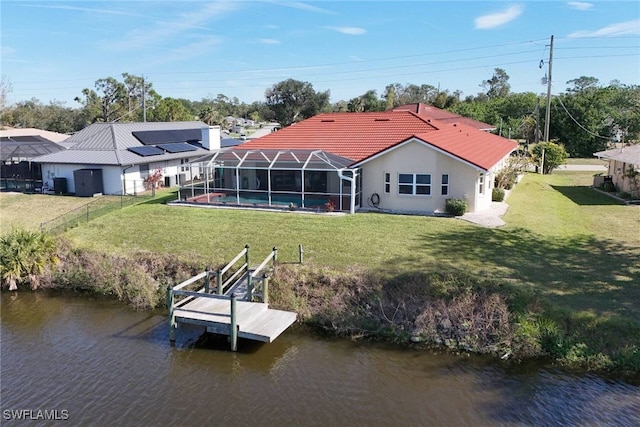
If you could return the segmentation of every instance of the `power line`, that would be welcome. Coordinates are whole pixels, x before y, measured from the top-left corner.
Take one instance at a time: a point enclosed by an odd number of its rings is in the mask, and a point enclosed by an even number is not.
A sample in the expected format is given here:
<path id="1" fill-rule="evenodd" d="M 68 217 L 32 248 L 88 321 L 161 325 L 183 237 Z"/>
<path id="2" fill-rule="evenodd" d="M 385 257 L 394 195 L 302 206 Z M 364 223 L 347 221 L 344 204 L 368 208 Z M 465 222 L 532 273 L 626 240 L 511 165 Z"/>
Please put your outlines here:
<path id="1" fill-rule="evenodd" d="M 229 89 L 229 86 L 207 86 L 208 82 L 218 82 L 222 79 L 220 75 L 233 74 L 236 82 L 256 82 L 255 85 L 244 85 L 245 88 L 254 88 L 265 87 L 265 81 L 277 80 L 278 75 L 253 77 L 237 77 L 241 73 L 260 72 L 265 74 L 326 67 L 347 66 L 357 67 L 361 64 L 370 64 L 376 62 L 431 56 L 484 49 L 490 49 L 527 44 L 535 45 L 543 39 L 506 43 L 494 45 L 424 53 L 412 55 L 399 56 L 380 58 L 354 62 L 338 62 L 312 65 L 236 70 L 180 71 L 145 73 L 147 75 L 170 76 L 183 76 L 205 74 L 217 76 L 211 79 L 187 80 L 194 85 L 190 89 L 201 90 Z M 395 80 L 402 77 L 421 75 L 430 76 L 439 73 L 496 67 L 528 63 L 539 63 L 535 59 L 521 61 L 499 62 L 461 67 L 454 67 L 431 70 L 422 69 L 416 72 L 385 74 L 380 72 L 393 70 L 414 69 L 421 67 L 428 67 L 440 64 L 453 64 L 459 62 L 467 62 L 485 59 L 495 59 L 508 56 L 524 55 L 540 51 L 536 49 L 466 58 L 380 67 L 371 67 L 347 70 L 336 70 L 324 72 L 288 73 L 287 76 L 302 79 L 313 77 L 331 76 L 336 78 L 328 78 L 314 83 L 348 82 L 362 79 L 364 73 L 380 73 L 376 75 L 368 75 L 367 78 L 376 79 L 390 78 Z M 41 88 L 35 87 L 28 87 L 17 90 L 16 85 L 29 85 L 48 84 L 58 82 L 87 82 L 91 79 L 67 79 L 36 82 L 14 82 L 14 98 L 16 93 L 25 94 L 30 92 L 42 95 L 58 91 L 60 96 L 69 96 L 62 91 L 77 91 L 78 87 L 70 87 L 66 86 Z M 596 49 L 624 49 L 624 46 L 611 45 L 600 47 L 573 47 L 559 48 L 570 50 L 591 49 L 592 53 L 588 55 L 576 56 L 559 56 L 555 60 L 626 57 L 638 56 L 638 52 L 600 55 L 592 51 Z M 161 86 L 165 83 L 179 83 L 175 80 L 160 80 L 153 83 L 165 90 L 185 88 L 182 86 Z M 338 76 L 347 74 L 353 77 L 343 78 Z M 627 48 L 637 48 L 637 46 L 628 46 Z M 544 45 L 544 52 L 549 45 Z"/>
<path id="2" fill-rule="evenodd" d="M 446 68 L 434 70 L 422 70 L 418 72 L 372 76 L 371 78 L 393 78 L 418 75 L 423 74 L 432 74 L 455 71 L 460 71 L 492 67 L 530 63 L 537 63 L 539 60 L 530 59 L 532 60 L 516 61 L 478 65 L 464 67 Z M 409 68 L 415 68 L 416 66 L 429 65 L 457 62 L 462 62 L 467 60 L 454 60 L 450 61 L 445 61 L 420 64 L 412 64 L 408 65 L 375 69 L 367 69 L 335 72 L 308 74 L 300 75 L 305 78 L 313 76 L 330 76 L 338 74 L 348 74 L 369 72 L 383 70 Z M 636 56 L 636 54 L 614 54 L 610 55 L 567 56 L 556 57 L 555 60 L 571 59 L 606 58 Z M 21 89 L 20 92 L 43 92 L 73 90 L 77 90 L 77 87 L 70 87 L 65 86 L 61 87 L 49 88 L 44 89 L 40 88 L 29 88 Z M 322 80 L 316 83 L 323 83 L 360 80 L 363 77 L 346 78 Z M 263 81 L 269 78 L 261 77 L 249 77 L 245 78 L 236 78 L 233 80 L 245 82 L 258 81 Z M 218 82 L 219 79 L 203 79 L 199 80 L 189 80 L 190 83 L 197 83 Z M 178 83 L 171 80 L 160 80 L 152 82 L 155 84 L 170 83 Z M 165 86 L 164 89 L 177 89 L 180 87 L 169 86 Z M 246 86 L 252 88 L 264 86 L 262 85 Z M 493 56 L 479 57 L 484 59 L 495 57 Z M 210 88 L 224 88 L 221 86 L 214 86 Z M 175 72 L 177 75 L 182 73 Z"/>
<path id="3" fill-rule="evenodd" d="M 580 123 L 573 117 L 564 104 L 561 99 L 561 97 L 556 97 L 556 98 L 564 110 L 571 120 L 583 130 L 592 136 L 603 139 L 607 140 L 611 140 L 611 137 L 607 137 L 599 135 L 589 130 Z"/>

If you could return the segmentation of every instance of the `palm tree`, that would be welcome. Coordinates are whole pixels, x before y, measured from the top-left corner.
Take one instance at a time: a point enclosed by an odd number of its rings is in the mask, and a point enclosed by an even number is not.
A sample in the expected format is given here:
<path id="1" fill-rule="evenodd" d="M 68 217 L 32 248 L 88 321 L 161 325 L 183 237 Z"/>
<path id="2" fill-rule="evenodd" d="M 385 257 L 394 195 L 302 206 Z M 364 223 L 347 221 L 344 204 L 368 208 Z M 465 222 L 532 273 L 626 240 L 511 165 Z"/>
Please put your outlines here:
<path id="1" fill-rule="evenodd" d="M 57 258 L 55 254 L 55 244 L 52 238 L 45 233 L 21 229 L 15 229 L 0 238 L 0 280 L 8 286 L 9 290 L 16 290 L 19 283 L 29 283 L 32 289 L 36 289 L 40 285 L 40 281 L 45 270 L 49 264 L 57 262 Z"/>

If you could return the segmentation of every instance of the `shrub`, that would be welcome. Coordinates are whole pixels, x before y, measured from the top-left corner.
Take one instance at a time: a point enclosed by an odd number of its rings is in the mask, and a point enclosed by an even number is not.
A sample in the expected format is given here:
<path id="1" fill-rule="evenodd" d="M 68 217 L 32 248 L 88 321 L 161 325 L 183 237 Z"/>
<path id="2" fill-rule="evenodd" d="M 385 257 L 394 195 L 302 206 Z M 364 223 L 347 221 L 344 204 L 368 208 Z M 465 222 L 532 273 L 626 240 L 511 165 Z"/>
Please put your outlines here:
<path id="1" fill-rule="evenodd" d="M 467 210 L 467 204 L 466 200 L 460 199 L 456 199 L 452 198 L 446 200 L 446 205 L 445 209 L 448 214 L 455 216 L 460 216 L 464 214 Z"/>
<path id="2" fill-rule="evenodd" d="M 166 289 L 168 285 L 174 285 L 194 275 L 198 270 L 197 266 L 190 262 L 181 260 L 171 254 L 163 255 L 141 252 L 128 256 L 123 256 L 72 248 L 68 245 L 60 245 L 59 254 L 61 261 L 52 278 L 50 287 L 60 289 L 71 289 L 79 291 L 85 291 L 112 296 L 128 304 L 136 309 L 146 309 L 159 307 L 165 303 Z"/>
<path id="3" fill-rule="evenodd" d="M 494 187 L 492 191 L 492 201 L 498 202 L 502 202 L 504 200 L 505 192 L 502 188 L 500 188 Z"/>
<path id="4" fill-rule="evenodd" d="M 550 174 L 555 169 L 564 163 L 568 156 L 568 155 L 563 145 L 550 142 L 540 142 L 532 150 L 535 165 L 543 165 L 543 174 Z"/>
<path id="5" fill-rule="evenodd" d="M 496 176 L 494 183 L 495 188 L 501 188 L 509 190 L 512 189 L 516 182 L 517 178 L 517 172 L 514 170 L 501 170 Z"/>
<path id="6" fill-rule="evenodd" d="M 157 188 L 161 186 L 163 178 L 162 171 L 159 167 L 154 172 L 150 174 L 144 179 L 143 183 L 145 190 L 149 190 Z"/>
<path id="7" fill-rule="evenodd" d="M 8 286 L 9 290 L 16 290 L 18 284 L 29 283 L 32 289 L 38 288 L 45 272 L 49 266 L 57 262 L 55 243 L 51 237 L 43 232 L 20 229 L 15 229 L 0 238 L 0 275 L 2 282 Z"/>

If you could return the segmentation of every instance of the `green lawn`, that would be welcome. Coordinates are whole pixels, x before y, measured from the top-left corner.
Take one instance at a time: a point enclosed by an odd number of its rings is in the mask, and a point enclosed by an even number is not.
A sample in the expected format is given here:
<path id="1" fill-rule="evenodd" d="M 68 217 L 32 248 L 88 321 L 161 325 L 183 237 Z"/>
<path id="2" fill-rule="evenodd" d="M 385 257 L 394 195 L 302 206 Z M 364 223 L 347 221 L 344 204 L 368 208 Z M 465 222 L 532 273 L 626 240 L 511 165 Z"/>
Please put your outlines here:
<path id="1" fill-rule="evenodd" d="M 12 226 L 33 229 L 37 229 L 42 222 L 51 220 L 67 212 L 85 205 L 93 200 L 85 197 L 59 196 L 35 194 L 7 193 L 0 193 L 0 234 L 3 234 L 11 229 Z"/>
<path id="2" fill-rule="evenodd" d="M 566 164 L 573 165 L 601 165 L 606 166 L 608 165 L 608 161 L 597 158 L 593 157 L 595 158 L 567 158 L 566 160 Z"/>
<path id="3" fill-rule="evenodd" d="M 88 211 L 92 213 L 108 205 L 118 206 L 122 199 L 118 196 L 103 196 L 94 198 L 88 197 L 62 196 L 36 194 L 0 193 L 0 234 L 4 234 L 13 227 L 18 227 L 30 229 L 39 229 L 42 223 L 62 218 L 60 217 L 73 211 L 82 216 Z"/>
<path id="4" fill-rule="evenodd" d="M 141 250 L 163 253 L 171 253 L 209 265 L 217 265 L 229 260 L 247 244 L 251 244 L 254 261 L 266 255 L 273 245 L 278 247 L 280 261 L 296 261 L 298 244 L 303 244 L 306 262 L 338 269 L 359 265 L 378 272 L 392 274 L 414 270 L 461 270 L 527 287 L 558 308 L 607 318 L 614 315 L 640 322 L 640 217 L 640 206 L 624 206 L 588 187 L 592 180 L 592 173 L 556 172 L 548 177 L 529 173 L 506 200 L 510 207 L 504 218 L 507 225 L 498 229 L 485 228 L 456 219 L 369 213 L 339 216 L 317 215 L 298 213 L 173 207 L 151 202 L 122 209 L 70 230 L 65 234 L 78 246 L 108 252 L 131 253 Z M 68 202 L 67 197 L 29 196 L 27 205 L 9 202 L 2 195 L 0 209 L 5 229 L 5 217 L 27 222 L 43 208 L 35 205 L 46 202 L 46 212 L 53 212 L 53 201 Z"/>

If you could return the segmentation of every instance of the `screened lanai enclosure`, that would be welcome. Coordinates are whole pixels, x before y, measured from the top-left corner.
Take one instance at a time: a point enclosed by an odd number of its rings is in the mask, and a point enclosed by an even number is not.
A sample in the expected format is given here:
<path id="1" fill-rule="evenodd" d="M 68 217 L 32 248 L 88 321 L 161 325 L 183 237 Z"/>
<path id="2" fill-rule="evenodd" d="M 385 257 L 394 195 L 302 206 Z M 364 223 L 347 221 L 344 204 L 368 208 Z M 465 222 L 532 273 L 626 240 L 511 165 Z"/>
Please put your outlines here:
<path id="1" fill-rule="evenodd" d="M 180 187 L 178 194 L 180 202 L 195 204 L 222 205 L 250 207 L 267 207 L 285 209 L 298 209 L 316 211 L 345 211 L 353 213 L 361 204 L 361 170 L 347 167 L 354 161 L 323 151 L 301 150 L 237 150 L 221 151 L 198 161 L 202 176 L 187 185 Z"/>

